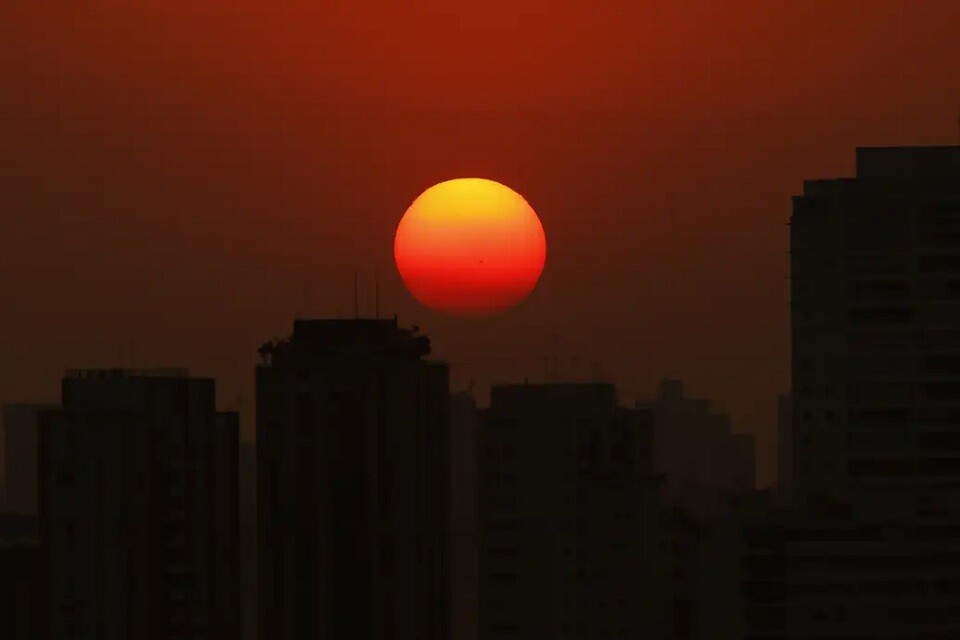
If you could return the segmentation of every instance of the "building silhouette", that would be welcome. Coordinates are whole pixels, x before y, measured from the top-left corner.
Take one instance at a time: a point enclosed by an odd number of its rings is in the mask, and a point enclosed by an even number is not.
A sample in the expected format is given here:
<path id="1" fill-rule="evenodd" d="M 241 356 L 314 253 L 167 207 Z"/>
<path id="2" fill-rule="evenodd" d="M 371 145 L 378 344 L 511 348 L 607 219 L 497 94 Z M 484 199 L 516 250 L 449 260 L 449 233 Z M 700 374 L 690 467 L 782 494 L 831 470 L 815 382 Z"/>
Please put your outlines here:
<path id="1" fill-rule="evenodd" d="M 477 570 L 479 537 L 477 500 L 478 496 L 477 444 L 478 414 L 475 400 L 469 392 L 459 392 L 450 397 L 450 453 L 451 511 L 450 547 L 451 589 L 451 632 L 453 640 L 477 640 L 478 634 L 477 605 L 477 591 L 478 577 Z"/>
<path id="2" fill-rule="evenodd" d="M 236 640 L 238 632 L 237 414 L 216 412 L 214 380 L 189 377 L 180 370 L 81 370 L 68 372 L 62 381 L 62 408 L 40 414 L 40 529 L 46 573 L 50 639 L 123 640 L 185 638 Z"/>
<path id="3" fill-rule="evenodd" d="M 663 594 L 655 583 L 656 505 L 652 458 L 652 412 L 619 407 L 612 384 L 541 384 L 492 387 L 490 407 L 481 411 L 478 443 L 480 536 L 479 587 L 480 637 L 484 639 L 658 637 L 663 629 Z"/>
<path id="4" fill-rule="evenodd" d="M 778 395 L 777 405 L 777 490 L 781 502 L 792 503 L 793 461 L 793 453 L 792 448 L 794 439 L 792 433 L 792 406 L 790 393 Z"/>
<path id="5" fill-rule="evenodd" d="M 652 411 L 654 418 L 654 471 L 663 477 L 661 495 L 663 499 L 685 507 L 697 514 L 705 515 L 717 513 L 726 497 L 742 492 L 754 491 L 755 485 L 754 437 L 750 434 L 732 433 L 729 416 L 713 411 L 708 400 L 686 397 L 681 380 L 661 380 L 655 400 L 637 405 Z"/>
<path id="6" fill-rule="evenodd" d="M 804 640 L 811 638 L 896 640 L 960 638 L 960 491 L 960 231 L 960 147 L 858 148 L 856 178 L 804 182 L 804 194 L 794 198 L 791 228 L 792 391 L 779 399 L 780 493 L 789 503 L 729 515 L 708 523 L 701 535 L 703 626 L 715 640 L 749 638 Z"/>
<path id="7" fill-rule="evenodd" d="M 37 640 L 43 637 L 44 598 L 40 544 L 37 517 L 32 515 L 0 513 L 0 638 L 7 640 Z"/>
<path id="8" fill-rule="evenodd" d="M 448 445 L 448 371 L 445 364 L 424 359 L 430 352 L 429 338 L 399 327 L 395 319 L 297 320 L 289 338 L 264 344 L 259 351 L 265 362 L 256 369 L 259 536 L 260 637 L 281 640 L 328 638 L 444 640 L 449 636 L 447 555 L 449 502 Z"/>
<path id="9" fill-rule="evenodd" d="M 957 520 L 920 515 L 907 518 L 883 517 L 874 510 L 860 511 L 847 504 L 814 509 L 767 505 L 721 516 L 701 526 L 695 541 L 698 574 L 691 637 L 706 640 L 741 640 L 746 637 L 773 640 L 804 640 L 823 637 L 838 640 L 887 640 L 960 638 L 960 558 Z"/>
<path id="10" fill-rule="evenodd" d="M 941 510 L 957 509 L 956 491 L 960 478 L 960 192 L 960 147 L 857 148 L 855 178 L 805 181 L 803 194 L 794 198 L 790 230 L 791 258 L 793 493 L 798 501 L 853 500 L 888 513 L 898 505 L 906 516 L 918 509 L 921 501 L 936 503 Z"/>
<path id="11" fill-rule="evenodd" d="M 35 516 L 38 511 L 38 472 L 37 468 L 38 450 L 38 428 L 39 414 L 44 411 L 54 409 L 56 405 L 26 404 L 9 404 L 2 407 L 5 465 L 5 476 L 3 496 L 3 510 L 8 512 Z"/>
<path id="12" fill-rule="evenodd" d="M 241 637 L 245 640 L 255 640 L 257 631 L 257 620 L 256 616 L 258 608 L 256 571 L 257 567 L 257 554 L 256 535 L 257 531 L 256 478 L 256 448 L 254 443 L 241 440 L 239 446 L 238 486 L 239 504 L 240 575 L 241 585 L 240 601 L 241 605 L 240 615 Z"/>
<path id="13" fill-rule="evenodd" d="M 699 611 L 701 607 L 699 581 L 702 575 L 699 555 L 702 532 L 700 521 L 686 509 L 678 505 L 664 504 L 661 508 L 658 521 L 658 543 L 655 551 L 657 586 L 661 591 L 664 615 L 663 640 L 690 640 L 703 636 L 697 634 L 697 623 Z"/>

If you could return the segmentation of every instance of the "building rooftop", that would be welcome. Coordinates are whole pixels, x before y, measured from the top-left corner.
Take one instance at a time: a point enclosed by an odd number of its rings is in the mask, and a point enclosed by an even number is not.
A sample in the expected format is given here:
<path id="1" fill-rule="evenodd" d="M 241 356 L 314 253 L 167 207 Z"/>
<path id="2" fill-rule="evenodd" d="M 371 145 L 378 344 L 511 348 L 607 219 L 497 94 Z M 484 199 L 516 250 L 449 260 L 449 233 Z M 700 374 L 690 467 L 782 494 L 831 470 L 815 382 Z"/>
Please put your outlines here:
<path id="1" fill-rule="evenodd" d="M 133 369 L 112 368 L 108 369 L 92 369 L 67 369 L 64 375 L 64 379 L 122 379 L 145 378 L 184 378 L 190 376 L 187 368 L 167 368 Z"/>
<path id="2" fill-rule="evenodd" d="M 295 319 L 292 335 L 287 338 L 266 343 L 258 350 L 265 363 L 276 363 L 276 359 L 298 354 L 313 357 L 343 355 L 349 356 L 378 355 L 399 355 L 421 357 L 429 354 L 431 350 L 429 338 L 418 334 L 420 327 L 414 326 L 409 329 L 401 328 L 395 316 L 389 319 L 354 318 L 350 319 Z"/>

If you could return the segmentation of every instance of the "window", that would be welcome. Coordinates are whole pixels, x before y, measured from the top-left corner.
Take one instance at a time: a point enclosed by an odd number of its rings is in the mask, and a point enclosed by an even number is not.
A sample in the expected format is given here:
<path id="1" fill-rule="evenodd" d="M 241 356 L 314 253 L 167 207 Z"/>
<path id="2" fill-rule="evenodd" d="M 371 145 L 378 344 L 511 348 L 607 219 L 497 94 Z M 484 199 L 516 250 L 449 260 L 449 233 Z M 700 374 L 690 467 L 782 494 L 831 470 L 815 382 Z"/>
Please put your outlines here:
<path id="1" fill-rule="evenodd" d="M 924 360 L 925 369 L 928 373 L 953 376 L 960 375 L 960 356 L 952 355 L 936 355 L 934 356 L 929 356 Z"/>
<path id="2" fill-rule="evenodd" d="M 949 401 L 960 400 L 960 382 L 939 382 L 937 383 L 930 383 L 923 386 L 924 397 L 929 400 L 936 401 Z"/>
<path id="3" fill-rule="evenodd" d="M 913 471 L 912 466 L 909 460 L 890 458 L 869 458 L 865 459 L 852 460 L 848 465 L 848 470 L 851 476 L 858 478 L 875 477 L 875 478 L 896 477 L 901 477 L 911 475 Z"/>
<path id="4" fill-rule="evenodd" d="M 901 300 L 909 298 L 910 292 L 908 281 L 900 280 L 886 280 L 876 281 L 866 280 L 851 282 L 848 288 L 848 293 L 850 298 L 857 301 L 874 301 Z"/>
<path id="5" fill-rule="evenodd" d="M 929 255 L 920 257 L 919 267 L 921 271 L 930 272 L 949 272 L 960 271 L 960 256 L 954 255 Z"/>
<path id="6" fill-rule="evenodd" d="M 853 308 L 848 311 L 848 319 L 851 323 L 858 324 L 899 324 L 909 322 L 913 317 L 913 310 L 907 307 L 884 306 L 886 307 L 863 307 Z"/>

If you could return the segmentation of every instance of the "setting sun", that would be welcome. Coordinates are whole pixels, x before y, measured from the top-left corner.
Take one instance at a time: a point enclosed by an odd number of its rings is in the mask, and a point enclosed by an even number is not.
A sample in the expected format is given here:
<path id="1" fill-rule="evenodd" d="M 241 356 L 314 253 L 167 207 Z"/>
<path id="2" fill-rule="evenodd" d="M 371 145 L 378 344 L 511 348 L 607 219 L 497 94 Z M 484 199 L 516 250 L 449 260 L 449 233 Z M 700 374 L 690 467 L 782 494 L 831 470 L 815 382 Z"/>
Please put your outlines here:
<path id="1" fill-rule="evenodd" d="M 500 183 L 482 178 L 461 178 L 440 183 L 424 191 L 407 209 L 397 228 L 394 249 L 397 267 L 410 293 L 428 308 L 459 315 L 489 315 L 508 309 L 525 299 L 534 288 L 543 270 L 546 253 L 545 234 L 537 214 L 521 195 Z"/>

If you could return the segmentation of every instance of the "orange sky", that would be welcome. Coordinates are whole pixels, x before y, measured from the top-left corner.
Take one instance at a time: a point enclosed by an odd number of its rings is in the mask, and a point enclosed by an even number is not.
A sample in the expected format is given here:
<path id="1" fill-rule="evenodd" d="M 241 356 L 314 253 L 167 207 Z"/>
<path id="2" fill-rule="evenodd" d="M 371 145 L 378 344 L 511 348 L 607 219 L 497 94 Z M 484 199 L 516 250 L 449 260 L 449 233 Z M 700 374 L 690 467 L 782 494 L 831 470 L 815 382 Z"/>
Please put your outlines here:
<path id="1" fill-rule="evenodd" d="M 56 398 L 59 372 L 66 366 L 186 364 L 219 380 L 223 404 L 252 406 L 252 367 L 259 342 L 289 329 L 292 316 L 306 305 L 312 314 L 350 313 L 353 268 L 383 272 L 383 306 L 433 336 L 437 354 L 455 361 L 454 384 L 538 377 L 555 328 L 568 377 L 587 374 L 594 360 L 631 396 L 649 394 L 660 375 L 677 376 L 733 414 L 737 428 L 760 434 L 762 481 L 771 479 L 775 395 L 788 387 L 787 230 L 789 196 L 800 191 L 802 179 L 851 173 L 855 145 L 946 144 L 958 138 L 960 2 L 943 1 L 649 2 L 484 2 L 463 8 L 452 2 L 341 2 L 333 9 L 303 9 L 305 3 L 189 2 L 5 2 L 0 5 L 0 297 L 0 402 Z M 541 216 L 550 244 L 542 285 L 526 305 L 490 321 L 451 319 L 422 310 L 403 290 L 390 260 L 393 228 L 412 199 L 433 182 L 463 175 L 488 176 L 520 191 Z M 372 310 L 372 285 L 363 303 Z"/>

